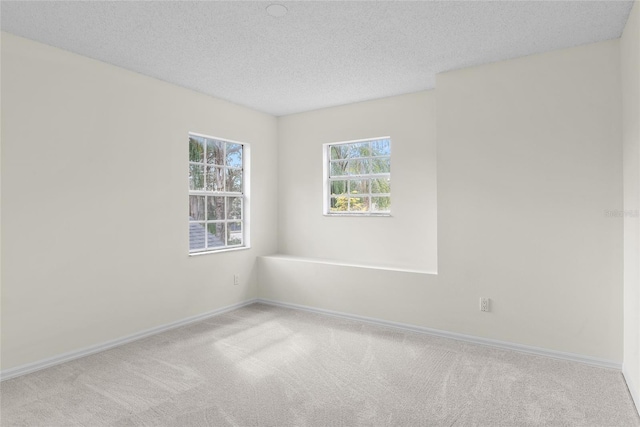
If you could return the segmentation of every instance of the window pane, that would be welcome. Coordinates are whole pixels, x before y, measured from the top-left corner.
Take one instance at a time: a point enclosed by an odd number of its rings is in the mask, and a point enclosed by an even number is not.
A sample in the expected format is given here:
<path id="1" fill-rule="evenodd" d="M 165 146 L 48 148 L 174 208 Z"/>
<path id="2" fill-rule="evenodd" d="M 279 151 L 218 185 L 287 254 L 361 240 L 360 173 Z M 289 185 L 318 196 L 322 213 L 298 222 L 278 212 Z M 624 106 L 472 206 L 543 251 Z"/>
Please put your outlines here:
<path id="1" fill-rule="evenodd" d="M 390 193 L 391 189 L 390 188 L 390 179 L 386 178 L 382 178 L 378 179 L 372 179 L 371 182 L 371 192 L 374 193 Z"/>
<path id="2" fill-rule="evenodd" d="M 347 211 L 348 209 L 348 197 L 346 196 L 340 196 L 338 197 L 331 197 L 330 202 L 330 211 L 335 212 Z"/>
<path id="3" fill-rule="evenodd" d="M 242 245 L 242 229 L 241 222 L 229 222 L 227 225 L 227 233 L 228 231 L 227 240 L 227 245 Z"/>
<path id="4" fill-rule="evenodd" d="M 189 196 L 189 217 L 190 221 L 201 221 L 205 219 L 205 196 Z"/>
<path id="5" fill-rule="evenodd" d="M 206 191 L 224 191 L 223 183 L 224 172 L 224 168 L 209 166 L 207 166 L 206 187 Z"/>
<path id="6" fill-rule="evenodd" d="M 350 180 L 349 183 L 349 194 L 364 194 L 369 193 L 369 181 L 367 180 Z"/>
<path id="7" fill-rule="evenodd" d="M 207 199 L 207 220 L 221 220 L 225 219 L 224 216 L 225 207 L 224 206 L 224 197 L 218 197 L 214 196 L 214 197 L 209 196 Z"/>
<path id="8" fill-rule="evenodd" d="M 242 197 L 227 197 L 227 219 L 242 219 Z"/>
<path id="9" fill-rule="evenodd" d="M 189 248 L 191 251 L 205 248 L 205 224 L 201 223 L 189 222 Z"/>
<path id="10" fill-rule="evenodd" d="M 207 164 L 224 165 L 224 153 L 223 151 L 224 143 L 220 141 L 209 139 L 207 139 L 206 150 Z"/>
<path id="11" fill-rule="evenodd" d="M 390 195 L 391 191 L 390 178 L 390 173 L 391 138 L 383 137 L 378 139 L 347 143 L 329 144 L 328 163 L 329 178 L 325 183 L 329 206 L 327 213 L 368 213 L 374 209 L 378 212 L 390 212 Z"/>
<path id="12" fill-rule="evenodd" d="M 369 168 L 370 160 L 366 159 L 366 160 L 359 159 L 361 160 L 351 160 L 348 162 L 348 166 L 347 170 L 349 175 L 360 175 L 369 174 Z"/>
<path id="13" fill-rule="evenodd" d="M 348 146 L 346 145 L 333 145 L 335 146 L 331 146 L 330 153 L 330 159 L 332 160 L 339 159 L 343 159 L 347 158 L 349 150 Z"/>
<path id="14" fill-rule="evenodd" d="M 372 168 L 372 173 L 390 173 L 390 159 L 391 158 L 388 157 L 384 158 L 379 158 L 373 159 Z"/>
<path id="15" fill-rule="evenodd" d="M 207 247 L 212 248 L 224 246 L 225 242 L 224 241 L 224 223 L 208 223 L 207 226 Z"/>
<path id="16" fill-rule="evenodd" d="M 242 166 L 242 145 L 233 143 L 226 143 L 226 166 L 241 168 Z"/>
<path id="17" fill-rule="evenodd" d="M 243 163 L 245 146 L 240 143 L 229 142 L 212 137 L 200 136 L 189 134 L 189 247 L 191 252 L 205 251 L 215 249 L 223 249 L 230 246 L 235 247 L 244 246 L 244 195 L 244 178 Z"/>
<path id="18" fill-rule="evenodd" d="M 390 155 L 390 140 L 388 139 L 382 139 L 384 140 L 380 140 L 372 141 L 372 154 L 373 156 L 377 156 Z"/>
<path id="19" fill-rule="evenodd" d="M 226 192 L 242 192 L 242 169 L 226 169 Z"/>
<path id="20" fill-rule="evenodd" d="M 337 181 L 331 181 L 331 186 L 330 190 L 332 195 L 336 195 L 345 194 L 347 193 L 347 181 L 341 180 Z"/>
<path id="21" fill-rule="evenodd" d="M 338 161 L 336 162 L 331 162 L 330 167 L 330 176 L 340 176 L 347 175 L 346 171 L 348 162 L 346 161 Z"/>
<path id="22" fill-rule="evenodd" d="M 348 144 L 347 146 L 349 149 L 349 158 L 353 158 L 366 157 L 370 156 L 370 146 L 369 142 L 362 142 L 360 143 L 356 143 Z"/>
<path id="23" fill-rule="evenodd" d="M 196 165 L 189 165 L 189 188 L 192 190 L 204 190 L 204 166 Z"/>
<path id="24" fill-rule="evenodd" d="M 388 211 L 390 210 L 391 200 L 390 202 L 390 197 L 372 197 L 371 211 Z"/>
<path id="25" fill-rule="evenodd" d="M 356 211 L 360 212 L 364 211 L 368 211 L 369 205 L 369 198 L 367 197 L 349 197 L 349 211 L 353 212 Z"/>
<path id="26" fill-rule="evenodd" d="M 193 162 L 197 162 L 204 163 L 204 142 L 202 138 L 194 137 L 189 137 L 189 161 Z"/>

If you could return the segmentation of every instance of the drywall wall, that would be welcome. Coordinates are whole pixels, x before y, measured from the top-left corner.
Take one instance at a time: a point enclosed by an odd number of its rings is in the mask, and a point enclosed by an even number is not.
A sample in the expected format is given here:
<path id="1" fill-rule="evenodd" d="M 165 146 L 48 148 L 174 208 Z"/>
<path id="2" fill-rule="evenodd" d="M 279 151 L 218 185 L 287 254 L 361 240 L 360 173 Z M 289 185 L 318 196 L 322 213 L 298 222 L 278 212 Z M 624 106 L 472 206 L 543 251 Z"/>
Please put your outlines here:
<path id="1" fill-rule="evenodd" d="M 70 53 L 2 32 L 2 317 L 2 366 L 4 370 L 127 335 L 256 297 L 255 256 L 276 252 L 277 232 L 276 118 Z M 252 156 L 251 250 L 188 257 L 187 135 L 189 131 L 251 143 Z M 241 274 L 241 284 L 233 287 L 233 276 L 236 272 Z"/>
<path id="2" fill-rule="evenodd" d="M 639 224 L 640 198 L 640 4 L 635 2 L 620 42 L 621 56 L 623 119 L 623 174 L 624 208 L 622 214 L 624 221 L 624 349 L 623 370 L 630 390 L 634 398 L 637 408 L 640 408 L 640 228 Z"/>
<path id="3" fill-rule="evenodd" d="M 279 221 L 279 253 L 359 263 L 369 263 L 430 271 L 437 270 L 435 130 L 435 99 L 432 90 L 281 117 L 278 122 L 279 142 L 279 198 L 280 202 Z M 392 141 L 391 178 L 392 217 L 332 217 L 323 215 L 323 165 L 322 146 L 326 143 L 372 138 L 390 135 Z"/>
<path id="4" fill-rule="evenodd" d="M 622 209 L 621 114 L 619 44 L 616 40 L 440 74 L 435 88 L 436 108 L 423 109 L 422 122 L 437 123 L 438 275 L 433 275 L 329 265 L 279 257 L 261 258 L 259 297 L 275 300 L 587 356 L 619 364 L 622 360 L 622 218 L 606 213 Z M 280 224 L 282 228 L 295 212 L 304 217 L 319 214 L 321 180 L 320 149 L 313 148 L 317 158 L 308 165 L 315 177 L 297 181 L 296 192 L 280 192 L 281 211 L 289 213 Z M 290 244 L 291 237 L 282 231 L 281 248 L 289 255 L 309 256 L 301 242 Z M 309 115 L 280 118 L 281 132 L 299 122 L 313 131 L 317 129 Z M 404 174 L 423 174 L 433 159 L 415 158 Z M 316 194 L 313 210 L 297 210 L 297 194 Z M 308 221 L 316 226 L 304 231 L 309 246 L 324 229 L 312 217 Z M 420 149 L 420 139 L 407 137 L 407 151 L 417 150 L 415 157 L 431 154 Z M 280 154 L 280 169 L 289 170 L 299 157 Z M 479 312 L 479 297 L 491 297 L 491 313 Z M 394 194 L 394 205 L 409 204 L 409 194 Z M 304 133 L 298 131 L 296 144 L 307 145 Z M 359 123 L 375 122 L 377 117 L 359 117 Z M 338 111 L 322 111 L 322 116 L 338 115 Z M 361 242 L 356 250 L 376 242 Z M 419 199 L 426 191 L 410 196 Z M 394 165 L 394 175 L 403 169 Z M 281 144 L 289 137 L 281 134 Z"/>
<path id="5" fill-rule="evenodd" d="M 501 316 L 510 334 L 507 341 L 531 340 L 533 345 L 620 361 L 622 348 L 622 219 L 613 213 L 622 208 L 621 169 L 621 115 L 619 41 L 613 40 L 439 75 L 437 80 L 440 249 L 443 253 L 440 268 L 447 285 L 466 284 L 478 294 L 494 298 L 495 316 Z"/>

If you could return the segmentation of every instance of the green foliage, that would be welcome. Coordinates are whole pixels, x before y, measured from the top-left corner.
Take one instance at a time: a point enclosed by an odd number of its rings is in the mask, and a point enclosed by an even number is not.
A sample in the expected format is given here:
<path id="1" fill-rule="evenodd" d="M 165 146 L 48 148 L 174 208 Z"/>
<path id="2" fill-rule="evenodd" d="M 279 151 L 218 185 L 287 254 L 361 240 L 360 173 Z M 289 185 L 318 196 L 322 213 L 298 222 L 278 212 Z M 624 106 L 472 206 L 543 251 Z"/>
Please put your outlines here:
<path id="1" fill-rule="evenodd" d="M 390 209 L 391 201 L 390 197 L 372 197 L 372 204 L 376 206 L 375 210 L 380 211 L 387 211 Z"/>
<path id="2" fill-rule="evenodd" d="M 190 189 L 195 190 L 200 190 L 204 189 L 204 167 L 197 165 L 189 165 L 189 171 Z"/>
<path id="3" fill-rule="evenodd" d="M 190 137 L 189 140 L 189 160 L 192 162 L 203 162 L 204 150 L 204 146 L 200 142 L 195 139 Z"/>
<path id="4" fill-rule="evenodd" d="M 355 197 L 345 194 L 343 194 L 336 197 L 330 209 L 332 212 L 349 211 L 368 211 L 368 203 L 366 203 L 367 198 L 359 197 Z M 357 195 L 358 193 L 354 191 L 352 194 Z"/>

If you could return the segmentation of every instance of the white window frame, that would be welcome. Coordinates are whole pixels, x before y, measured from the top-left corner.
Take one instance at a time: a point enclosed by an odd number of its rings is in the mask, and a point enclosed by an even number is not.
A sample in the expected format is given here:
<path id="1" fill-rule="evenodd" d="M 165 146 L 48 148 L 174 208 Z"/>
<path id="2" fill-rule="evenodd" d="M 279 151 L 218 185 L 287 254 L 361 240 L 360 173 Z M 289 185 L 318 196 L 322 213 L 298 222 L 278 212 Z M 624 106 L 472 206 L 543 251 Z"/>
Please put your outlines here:
<path id="1" fill-rule="evenodd" d="M 323 215 L 327 216 L 374 217 L 391 217 L 391 208 L 387 211 L 331 211 L 331 182 L 341 180 L 367 179 L 384 178 L 391 180 L 391 136 L 381 136 L 377 137 L 355 140 L 327 143 L 323 144 Z M 388 173 L 382 173 L 376 174 L 372 173 L 356 175 L 346 175 L 331 177 L 331 146 L 344 145 L 367 142 L 372 142 L 385 139 L 389 139 L 389 155 L 377 156 L 357 157 L 361 159 L 389 158 L 390 168 Z M 369 185 L 369 192 L 361 194 L 369 198 L 369 208 L 371 208 L 371 197 L 389 197 L 391 200 L 391 191 L 388 193 L 372 193 L 370 183 Z"/>
<path id="2" fill-rule="evenodd" d="M 242 187 L 240 192 L 197 190 L 192 190 L 189 185 L 189 166 L 194 165 L 204 165 L 206 174 L 206 145 L 203 159 L 204 163 L 193 162 L 188 158 L 187 175 L 187 180 L 188 196 L 205 196 L 204 213 L 205 221 L 188 221 L 187 225 L 188 229 L 193 222 L 205 224 L 205 248 L 191 250 L 189 240 L 188 243 L 188 252 L 189 256 L 195 256 L 199 255 L 249 249 L 250 247 L 250 163 L 251 155 L 250 144 L 243 142 L 192 132 L 189 132 L 187 137 L 196 137 L 219 141 L 225 143 L 224 147 L 224 165 L 217 165 L 218 167 L 229 168 L 226 163 L 226 143 L 238 144 L 242 146 L 242 163 L 241 167 L 242 175 Z M 207 225 L 211 223 L 220 223 L 225 224 L 225 245 L 217 247 L 207 247 L 206 241 L 208 236 Z M 207 220 L 207 213 L 208 205 L 206 200 L 206 196 L 220 197 L 224 197 L 225 203 L 224 209 L 226 217 L 222 220 Z M 226 231 L 227 223 L 240 222 L 242 231 L 242 244 L 238 245 L 228 245 L 227 240 L 228 236 Z M 241 197 L 241 216 L 240 220 L 226 218 L 227 210 L 227 197 Z"/>

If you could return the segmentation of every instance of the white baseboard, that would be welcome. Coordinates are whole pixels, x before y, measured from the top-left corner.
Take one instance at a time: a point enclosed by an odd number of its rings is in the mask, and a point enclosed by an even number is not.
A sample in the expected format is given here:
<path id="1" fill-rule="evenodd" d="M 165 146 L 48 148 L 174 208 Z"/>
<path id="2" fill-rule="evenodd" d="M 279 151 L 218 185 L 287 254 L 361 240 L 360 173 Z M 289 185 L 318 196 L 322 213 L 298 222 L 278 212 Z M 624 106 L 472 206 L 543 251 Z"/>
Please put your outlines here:
<path id="1" fill-rule="evenodd" d="M 620 371 L 622 367 L 621 363 L 572 353 L 568 353 L 536 347 L 496 340 L 457 333 L 434 329 L 408 324 L 384 320 L 341 312 L 301 305 L 281 302 L 262 298 L 258 298 L 257 302 L 270 305 L 312 312 L 342 318 L 361 321 L 378 325 L 421 333 L 468 342 L 476 344 L 511 350 L 525 353 L 581 363 L 604 368 L 614 369 Z"/>
<path id="2" fill-rule="evenodd" d="M 192 323 L 197 322 L 257 302 L 275 306 L 301 310 L 375 324 L 381 326 L 389 327 L 489 346 L 559 359 L 577 362 L 600 367 L 621 370 L 622 366 L 617 362 L 580 355 L 484 338 L 407 324 L 312 307 L 258 298 L 225 307 L 146 330 L 124 337 L 31 363 L 5 370 L 0 372 L 0 380 L 3 381 L 93 354 Z M 637 407 L 640 408 L 640 402 L 637 389 L 629 377 L 625 375 L 628 386 Z"/>
<path id="3" fill-rule="evenodd" d="M 624 364 L 622 368 L 622 373 L 627 385 L 627 387 L 635 404 L 636 410 L 640 416 L 640 393 L 639 395 L 640 390 L 638 390 L 637 385 L 629 374 Z"/>
<path id="4" fill-rule="evenodd" d="M 129 343 L 150 336 L 193 323 L 257 302 L 256 298 L 224 307 L 153 328 L 120 338 L 77 350 L 62 354 L 39 361 L 23 365 L 0 372 L 0 381 L 2 381 L 20 376 L 86 356 Z"/>

